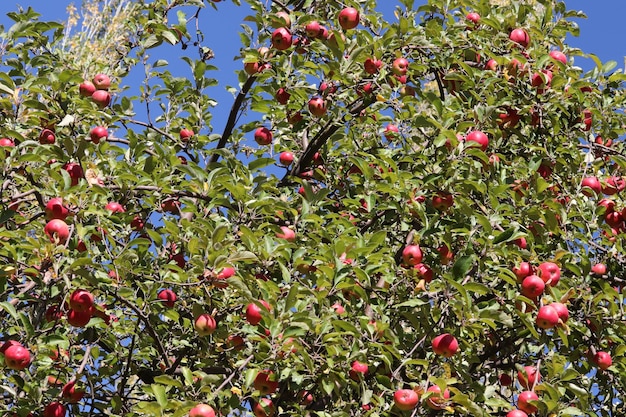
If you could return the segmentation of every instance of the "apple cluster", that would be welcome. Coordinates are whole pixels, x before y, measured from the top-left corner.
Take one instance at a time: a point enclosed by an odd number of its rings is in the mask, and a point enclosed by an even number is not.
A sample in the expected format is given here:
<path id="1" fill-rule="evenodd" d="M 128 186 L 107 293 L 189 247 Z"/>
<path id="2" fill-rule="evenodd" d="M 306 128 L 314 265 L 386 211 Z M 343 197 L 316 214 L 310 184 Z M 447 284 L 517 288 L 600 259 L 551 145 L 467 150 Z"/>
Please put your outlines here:
<path id="1" fill-rule="evenodd" d="M 111 100 L 111 96 L 108 91 L 111 85 L 111 80 L 109 76 L 100 72 L 99 74 L 95 75 L 91 81 L 85 80 L 79 86 L 80 94 L 85 97 L 90 97 L 95 104 L 101 109 L 103 109 L 110 105 Z"/>

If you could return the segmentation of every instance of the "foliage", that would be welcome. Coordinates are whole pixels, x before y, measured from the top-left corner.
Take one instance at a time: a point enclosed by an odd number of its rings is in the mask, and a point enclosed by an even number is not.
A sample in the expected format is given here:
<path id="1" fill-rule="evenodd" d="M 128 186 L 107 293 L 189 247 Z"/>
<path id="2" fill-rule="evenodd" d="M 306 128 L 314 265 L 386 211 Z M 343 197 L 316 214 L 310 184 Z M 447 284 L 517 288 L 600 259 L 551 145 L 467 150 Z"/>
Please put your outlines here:
<path id="1" fill-rule="evenodd" d="M 270 398 L 281 416 L 503 415 L 516 407 L 520 383 L 505 387 L 503 375 L 514 376 L 527 365 L 538 368 L 542 378 L 529 386 L 539 395 L 537 416 L 623 415 L 626 386 L 623 231 L 621 182 L 624 168 L 624 71 L 564 44 L 567 33 L 578 34 L 574 18 L 584 17 L 556 0 L 501 2 L 462 0 L 397 1 L 395 20 L 386 21 L 374 0 L 346 1 L 361 12 L 358 28 L 342 30 L 336 16 L 347 5 L 338 1 L 247 2 L 251 13 L 242 26 L 239 81 L 228 121 L 213 121 L 215 102 L 208 90 L 221 82 L 201 23 L 207 15 L 220 13 L 220 2 L 194 0 L 131 2 L 122 1 L 88 2 L 80 29 L 76 10 L 65 25 L 43 21 L 32 8 L 9 14 L 14 26 L 1 30 L 0 136 L 14 140 L 15 147 L 3 146 L 1 209 L 0 341 L 18 341 L 30 350 L 32 363 L 24 370 L 2 369 L 0 410 L 24 416 L 59 400 L 75 415 L 184 416 L 198 403 L 208 403 L 222 415 L 249 410 L 263 397 Z M 524 260 L 535 266 L 551 260 L 561 268 L 561 279 L 535 300 L 522 295 L 514 269 Z M 70 213 L 68 241 L 47 238 L 45 206 L 59 196 Z M 112 105 L 101 108 L 79 93 L 79 84 L 99 73 L 111 75 Z M 91 319 L 84 327 L 69 324 L 70 295 L 83 288 L 96 297 Z M 536 326 L 537 307 L 559 301 L 567 305 L 570 319 L 547 331 Z M 271 35 L 280 24 L 279 11 L 289 11 L 297 44 L 282 51 L 272 47 Z M 178 48 L 192 77 L 173 77 L 169 63 L 158 57 L 163 48 Z M 398 410 L 392 396 L 400 388 L 414 388 L 423 398 L 414 412 Z M 431 340 L 447 332 L 459 341 L 459 351 L 448 358 L 434 353 Z M 141 97 L 128 94 L 127 74 L 141 65 L 146 70 Z M 582 185 L 582 178 L 598 176 L 614 208 Z M 438 412 L 428 408 L 431 384 L 451 393 Z M 216 331 L 201 337 L 193 321 L 205 312 L 216 319 Z M 61 387 L 70 380 L 87 393 L 77 404 L 70 404 Z M 414 268 L 402 253 L 410 244 L 420 245 L 424 260 Z M 524 28 L 532 39 L 527 49 L 508 39 L 512 28 Z M 304 27 L 315 20 L 328 28 L 328 38 L 307 37 Z M 252 136 L 259 125 L 274 133 L 271 145 L 256 145 Z M 278 391 L 258 389 L 255 378 L 268 369 Z M 475 129 L 486 133 L 489 142 L 485 150 L 463 137 Z M 573 57 L 590 56 L 598 65 L 587 74 L 573 64 Z M 312 97 L 322 97 L 328 112 L 316 117 L 307 106 Z M 614 364 L 602 371 L 594 360 L 598 351 L 610 352 Z M 406 78 L 394 73 L 393 62 L 403 56 L 410 62 Z M 252 325 L 245 314 L 251 303 L 261 309 L 261 323 Z M 284 168 L 275 159 L 282 150 L 295 153 L 295 163 Z M 109 131 L 107 140 L 90 140 L 91 128 L 102 125 Z M 85 175 L 74 184 L 67 163 L 79 163 Z M 369 74 L 363 70 L 367 58 L 382 60 L 380 69 Z M 172 308 L 158 297 L 164 288 L 177 294 Z M 55 143 L 43 145 L 38 139 L 45 128 L 54 132 Z M 349 373 L 354 360 L 368 364 L 367 374 Z M 547 55 L 552 50 L 562 50 L 570 59 L 564 64 Z M 291 95 L 283 104 L 275 96 L 281 87 Z M 477 25 L 464 17 L 473 10 L 481 16 Z M 120 202 L 124 212 L 105 208 L 108 202 Z M 591 271 L 599 262 L 607 265 L 605 274 Z M 285 228 L 295 231 L 295 239 L 284 239 Z M 452 206 L 436 204 L 439 198 L 451 198 Z M 490 58 L 497 64 L 492 71 L 484 66 Z"/>

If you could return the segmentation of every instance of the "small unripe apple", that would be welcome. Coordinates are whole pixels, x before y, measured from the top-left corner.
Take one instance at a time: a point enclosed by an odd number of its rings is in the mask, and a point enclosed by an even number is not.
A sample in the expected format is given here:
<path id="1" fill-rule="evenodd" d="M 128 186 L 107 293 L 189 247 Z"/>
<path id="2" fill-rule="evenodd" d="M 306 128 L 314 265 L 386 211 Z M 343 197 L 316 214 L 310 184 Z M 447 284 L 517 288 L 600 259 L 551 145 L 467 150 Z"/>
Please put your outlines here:
<path id="1" fill-rule="evenodd" d="M 559 316 L 556 310 L 550 305 L 545 305 L 540 307 L 537 315 L 536 322 L 537 326 L 543 329 L 550 329 L 554 327 L 558 324 L 559 320 Z"/>
<path id="2" fill-rule="evenodd" d="M 529 414 L 533 414 L 537 411 L 537 407 L 530 404 L 529 402 L 538 400 L 540 398 L 532 391 L 524 391 L 519 394 L 517 401 L 517 405 L 519 409 Z"/>
<path id="3" fill-rule="evenodd" d="M 95 86 L 91 81 L 86 80 L 84 81 L 79 86 L 79 91 L 81 96 L 86 97 L 91 97 L 94 92 L 96 91 L 96 87 Z"/>
<path id="4" fill-rule="evenodd" d="M 415 409 L 419 401 L 420 397 L 416 391 L 411 389 L 398 389 L 394 394 L 394 404 L 398 409 L 403 411 L 407 411 Z"/>
<path id="5" fill-rule="evenodd" d="M 271 131 L 267 128 L 262 126 L 257 128 L 254 133 L 254 140 L 260 145 L 269 145 L 272 143 L 273 135 Z"/>
<path id="6" fill-rule="evenodd" d="M 92 81 L 93 85 L 99 90 L 106 90 L 110 87 L 111 83 L 110 77 L 108 75 L 100 73 L 100 74 L 95 75 Z"/>
<path id="7" fill-rule="evenodd" d="M 56 138 L 55 134 L 51 129 L 45 128 L 40 132 L 39 139 L 40 144 L 54 144 Z"/>
<path id="8" fill-rule="evenodd" d="M 273 47 L 279 50 L 286 50 L 291 46 L 292 42 L 292 36 L 290 32 L 287 28 L 282 27 L 275 30 L 272 34 L 271 40 Z"/>
<path id="9" fill-rule="evenodd" d="M 105 108 L 109 105 L 111 101 L 111 97 L 109 93 L 105 90 L 96 90 L 92 95 L 91 97 L 93 102 L 101 109 Z"/>
<path id="10" fill-rule="evenodd" d="M 489 142 L 487 135 L 480 131 L 471 131 L 466 137 L 466 142 L 473 142 L 478 143 L 483 151 L 487 149 Z"/>
<path id="11" fill-rule="evenodd" d="M 81 312 L 91 311 L 93 307 L 94 303 L 94 296 L 89 291 L 82 289 L 76 289 L 70 296 L 69 300 L 69 304 L 70 308 L 76 311 Z"/>
<path id="12" fill-rule="evenodd" d="M 254 388 L 259 391 L 263 395 L 268 395 L 273 393 L 277 390 L 279 383 L 276 379 L 274 372 L 270 370 L 265 370 L 259 372 L 255 378 L 253 384 Z"/>
<path id="13" fill-rule="evenodd" d="M 423 255 L 421 249 L 419 245 L 408 245 L 402 250 L 402 255 L 403 263 L 408 266 L 414 266 L 422 262 Z"/>
<path id="14" fill-rule="evenodd" d="M 65 220 L 69 214 L 69 210 L 63 205 L 63 201 L 60 197 L 56 197 L 49 200 L 46 205 L 45 209 L 46 217 L 49 220 L 56 219 Z"/>
<path id="15" fill-rule="evenodd" d="M 541 375 L 534 366 L 525 366 L 523 371 L 518 371 L 518 381 L 524 389 L 529 389 L 533 387 L 537 383 L 541 380 Z"/>
<path id="16" fill-rule="evenodd" d="M 59 245 L 64 245 L 69 237 L 69 228 L 67 224 L 63 220 L 57 219 L 53 219 L 48 222 L 44 228 L 44 232 L 49 238 L 51 242 L 58 242 Z"/>
<path id="17" fill-rule="evenodd" d="M 293 163 L 294 157 L 293 153 L 288 151 L 283 151 L 279 156 L 279 160 L 282 165 L 287 166 L 291 165 Z"/>
<path id="18" fill-rule="evenodd" d="M 523 29 L 519 28 L 512 30 L 509 36 L 509 39 L 514 42 L 520 45 L 524 48 L 527 48 L 530 42 L 530 37 L 527 32 Z"/>
<path id="19" fill-rule="evenodd" d="M 451 357 L 457 353 L 459 348 L 458 342 L 456 338 L 452 335 L 448 333 L 444 333 L 435 337 L 432 342 L 433 351 L 437 354 L 446 357 Z"/>
<path id="20" fill-rule="evenodd" d="M 352 364 L 349 373 L 350 378 L 356 381 L 358 381 L 360 377 L 364 376 L 368 373 L 369 367 L 367 363 L 360 362 L 355 360 Z"/>
<path id="21" fill-rule="evenodd" d="M 159 300 L 160 300 L 169 308 L 173 308 L 177 299 L 175 292 L 170 289 L 164 289 L 159 292 L 157 296 Z"/>
<path id="22" fill-rule="evenodd" d="M 207 336 L 213 333 L 216 329 L 216 322 L 214 318 L 209 314 L 205 313 L 198 316 L 194 322 L 194 327 L 200 336 Z"/>
<path id="23" fill-rule="evenodd" d="M 360 18 L 359 11 L 352 7 L 347 7 L 340 11 L 338 15 L 338 19 L 339 23 L 343 30 L 353 29 L 358 26 Z"/>
<path id="24" fill-rule="evenodd" d="M 14 370 L 21 370 L 26 368 L 30 365 L 31 359 L 29 350 L 24 347 L 18 342 L 13 341 L 9 341 L 4 343 L 3 347 L 4 361 L 7 367 Z M 9 342 L 13 342 L 6 347 L 5 347 Z"/>
<path id="25" fill-rule="evenodd" d="M 545 282 L 541 278 L 536 275 L 530 275 L 523 279 L 521 286 L 521 294 L 531 299 L 535 299 L 540 296 L 544 292 L 545 288 Z"/>
<path id="26" fill-rule="evenodd" d="M 197 404 L 196 406 L 192 408 L 189 412 L 189 417 L 215 417 L 216 415 L 214 409 L 210 406 L 206 404 Z"/>

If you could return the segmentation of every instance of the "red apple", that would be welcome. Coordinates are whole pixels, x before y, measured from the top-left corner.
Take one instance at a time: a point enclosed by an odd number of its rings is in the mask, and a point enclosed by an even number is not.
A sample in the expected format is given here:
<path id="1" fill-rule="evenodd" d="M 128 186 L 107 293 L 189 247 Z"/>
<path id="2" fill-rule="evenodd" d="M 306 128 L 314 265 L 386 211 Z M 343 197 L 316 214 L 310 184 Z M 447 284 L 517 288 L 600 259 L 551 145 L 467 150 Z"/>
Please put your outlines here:
<path id="1" fill-rule="evenodd" d="M 260 66 L 258 62 L 248 62 L 244 63 L 244 71 L 249 75 L 253 75 L 259 72 Z"/>
<path id="2" fill-rule="evenodd" d="M 64 164 L 63 169 L 68 172 L 71 179 L 71 185 L 73 186 L 77 185 L 80 179 L 84 177 L 84 173 L 80 164 L 72 162 Z"/>
<path id="3" fill-rule="evenodd" d="M 336 303 L 331 306 L 338 315 L 341 315 L 345 313 L 345 309 L 341 304 L 337 303 Z"/>
<path id="4" fill-rule="evenodd" d="M 427 407 L 428 407 L 434 410 L 442 410 L 445 406 L 446 400 L 450 398 L 450 391 L 446 388 L 442 395 L 441 388 L 437 385 L 431 385 L 426 391 L 434 393 L 427 399 L 426 403 Z"/>
<path id="5" fill-rule="evenodd" d="M 319 117 L 323 116 L 326 112 L 327 110 L 326 103 L 324 99 L 320 97 L 315 97 L 311 99 L 310 99 L 308 103 L 308 108 L 310 113 L 315 116 Z"/>
<path id="6" fill-rule="evenodd" d="M 105 90 L 96 90 L 92 95 L 91 97 L 93 102 L 101 109 L 103 109 L 109 105 L 111 101 L 111 97 L 109 93 Z"/>
<path id="7" fill-rule="evenodd" d="M 91 97 L 94 92 L 96 91 L 96 87 L 95 86 L 91 81 L 86 80 L 84 81 L 79 86 L 79 91 L 81 96 L 86 97 Z"/>
<path id="8" fill-rule="evenodd" d="M 291 95 L 287 90 L 286 88 L 282 87 L 277 90 L 275 97 L 277 101 L 278 102 L 283 105 L 287 104 L 289 100 Z"/>
<path id="9" fill-rule="evenodd" d="M 291 25 L 291 19 L 290 14 L 284 11 L 278 11 L 275 16 L 275 20 L 281 25 L 277 27 L 290 27 Z"/>
<path id="10" fill-rule="evenodd" d="M 550 305 L 544 305 L 539 308 L 537 316 L 536 321 L 537 326 L 543 329 L 550 329 L 554 327 L 558 324 L 559 320 L 559 316 L 557 311 Z"/>
<path id="11" fill-rule="evenodd" d="M 613 176 L 606 179 L 605 184 L 602 188 L 602 192 L 606 195 L 613 195 L 626 189 L 626 181 L 623 177 Z"/>
<path id="12" fill-rule="evenodd" d="M 365 60 L 364 65 L 364 69 L 366 73 L 372 75 L 378 73 L 382 65 L 382 61 L 374 57 L 372 58 L 370 57 Z"/>
<path id="13" fill-rule="evenodd" d="M 556 50 L 552 50 L 554 51 L 550 51 L 549 55 L 553 60 L 558 61 L 564 64 L 565 65 L 567 65 L 567 58 L 565 54 L 560 51 Z"/>
<path id="14" fill-rule="evenodd" d="M 256 390 L 260 391 L 261 395 L 268 395 L 274 393 L 277 389 L 279 384 L 273 371 L 269 370 L 265 370 L 259 372 L 255 378 L 253 385 Z"/>
<path id="15" fill-rule="evenodd" d="M 422 279 L 427 283 L 431 282 L 433 278 L 433 270 L 427 265 L 423 263 L 419 263 L 414 266 L 414 269 L 420 277 Z"/>
<path id="16" fill-rule="evenodd" d="M 407 59 L 403 57 L 399 58 L 396 58 L 393 62 L 392 67 L 392 71 L 394 75 L 401 76 L 406 75 L 408 71 L 409 63 Z"/>
<path id="17" fill-rule="evenodd" d="M 445 211 L 453 205 L 453 198 L 452 194 L 446 192 L 440 191 L 436 195 L 432 197 L 432 204 L 434 208 L 440 211 Z"/>
<path id="18" fill-rule="evenodd" d="M 415 409 L 419 401 L 420 397 L 417 392 L 411 389 L 398 389 L 394 394 L 394 404 L 398 409 L 403 411 L 407 411 Z"/>
<path id="19" fill-rule="evenodd" d="M 512 379 L 510 375 L 505 373 L 499 376 L 499 381 L 502 386 L 510 386 L 512 383 Z"/>
<path id="20" fill-rule="evenodd" d="M 466 15 L 466 19 L 471 22 L 475 24 L 475 25 L 479 24 L 480 19 L 480 15 L 478 13 L 474 12 L 471 12 Z"/>
<path id="21" fill-rule="evenodd" d="M 292 42 L 292 36 L 290 32 L 287 28 L 282 27 L 275 30 L 274 31 L 271 38 L 273 47 L 279 50 L 286 50 L 291 46 Z"/>
<path id="22" fill-rule="evenodd" d="M 601 263 L 597 263 L 591 268 L 591 272 L 596 275 L 601 276 L 606 274 L 607 272 L 607 268 L 605 264 Z"/>
<path id="23" fill-rule="evenodd" d="M 63 220 L 57 219 L 53 219 L 48 222 L 44 228 L 44 232 L 49 238 L 51 242 L 57 242 L 61 245 L 66 243 L 69 236 L 69 228 L 67 224 Z"/>
<path id="24" fill-rule="evenodd" d="M 432 341 L 432 347 L 434 352 L 439 355 L 446 357 L 451 357 L 457 353 L 459 348 L 458 342 L 456 338 L 452 335 L 448 333 L 445 333 L 435 337 Z"/>
<path id="25" fill-rule="evenodd" d="M 537 93 L 542 94 L 550 87 L 553 76 L 552 71 L 544 69 L 540 72 L 534 73 L 531 78 L 531 85 L 537 88 Z"/>
<path id="26" fill-rule="evenodd" d="M 173 308 L 177 299 L 175 292 L 170 289 L 164 289 L 159 292 L 157 296 L 159 300 L 160 300 L 169 308 Z"/>
<path id="27" fill-rule="evenodd" d="M 62 198 L 56 197 L 49 200 L 46 205 L 45 209 L 46 217 L 49 220 L 55 219 L 64 220 L 68 217 L 69 211 L 63 204 Z"/>
<path id="28" fill-rule="evenodd" d="M 105 209 L 111 212 L 112 213 L 124 213 L 125 211 L 124 207 L 119 203 L 117 202 L 109 202 L 105 205 Z"/>
<path id="29" fill-rule="evenodd" d="M 250 324 L 255 325 L 259 324 L 262 319 L 262 314 L 263 310 L 261 306 L 260 306 L 255 303 L 249 303 L 246 308 L 245 315 L 246 315 L 246 319 Z M 267 311 L 271 311 L 271 306 L 264 300 L 259 300 L 259 302 Z"/>
<path id="30" fill-rule="evenodd" d="M 83 289 L 77 289 L 70 295 L 69 302 L 69 307 L 74 310 L 80 312 L 84 312 L 91 311 L 93 307 L 94 303 L 94 296 L 90 292 Z"/>
<path id="31" fill-rule="evenodd" d="M 92 316 L 92 310 L 81 312 L 70 309 L 67 314 L 67 320 L 69 324 L 75 327 L 85 327 L 89 322 Z"/>
<path id="32" fill-rule="evenodd" d="M 75 381 L 71 381 L 63 386 L 62 391 L 62 398 L 69 403 L 77 403 L 84 397 L 85 391 L 76 387 Z"/>
<path id="33" fill-rule="evenodd" d="M 528 403 L 531 401 L 535 401 L 540 398 L 532 391 L 524 391 L 519 394 L 517 401 L 517 405 L 519 409 L 529 414 L 533 414 L 537 411 L 537 407 Z"/>
<path id="34" fill-rule="evenodd" d="M 545 282 L 541 278 L 536 275 L 530 275 L 523 279 L 521 286 L 521 294 L 531 299 L 535 299 L 540 296 L 544 292 L 545 288 Z"/>
<path id="35" fill-rule="evenodd" d="M 497 61 L 493 59 L 489 59 L 486 63 L 485 65 L 485 69 L 491 71 L 497 71 L 498 67 L 498 65 Z"/>
<path id="36" fill-rule="evenodd" d="M 194 137 L 194 132 L 192 129 L 184 128 L 180 130 L 179 135 L 180 139 L 184 142 L 187 142 L 193 135 Z"/>
<path id="37" fill-rule="evenodd" d="M 45 406 L 43 412 L 43 417 L 65 417 L 66 415 L 66 410 L 65 406 L 60 403 L 55 401 Z"/>
<path id="38" fill-rule="evenodd" d="M 347 7 L 339 12 L 338 17 L 339 25 L 345 30 L 353 29 L 358 26 L 360 18 L 359 11 L 356 9 L 351 7 Z"/>
<path id="39" fill-rule="evenodd" d="M 513 410 L 508 413 L 507 413 L 506 417 L 528 417 L 528 413 L 527 415 L 525 412 L 518 409 L 514 410 Z"/>
<path id="40" fill-rule="evenodd" d="M 287 240 L 289 242 L 295 242 L 296 240 L 296 236 L 295 231 L 286 226 L 281 226 L 280 229 L 281 229 L 281 233 L 276 233 L 276 237 L 278 238 Z"/>
<path id="41" fill-rule="evenodd" d="M 480 131 L 471 131 L 466 137 L 466 141 L 469 142 L 474 142 L 478 143 L 483 151 L 487 149 L 489 142 L 487 135 Z"/>
<path id="42" fill-rule="evenodd" d="M 108 130 L 103 126 L 97 126 L 93 128 L 92 128 L 90 132 L 90 138 L 93 143 L 98 144 L 102 140 L 106 140 L 108 137 Z"/>
<path id="43" fill-rule="evenodd" d="M 369 367 L 367 363 L 360 362 L 355 360 L 352 364 L 349 373 L 350 378 L 356 381 L 358 381 L 360 377 L 365 376 L 368 372 Z"/>
<path id="44" fill-rule="evenodd" d="M 421 249 L 419 245 L 407 245 L 402 252 L 402 257 L 404 265 L 410 266 L 414 266 L 421 263 L 423 257 Z"/>
<path id="45" fill-rule="evenodd" d="M 569 311 L 567 307 L 563 303 L 557 302 L 552 302 L 554 303 L 548 304 L 556 310 L 560 320 L 562 323 L 566 323 L 568 321 L 569 317 Z"/>
<path id="46" fill-rule="evenodd" d="M 161 203 L 161 209 L 165 212 L 167 212 L 173 214 L 179 214 L 180 212 L 180 201 L 174 198 L 168 198 Z"/>
<path id="47" fill-rule="evenodd" d="M 214 318 L 209 314 L 205 313 L 198 316 L 194 322 L 194 327 L 197 332 L 200 336 L 207 336 L 213 333 L 216 329 L 216 322 Z"/>
<path id="48" fill-rule="evenodd" d="M 520 267 L 514 267 L 512 270 L 514 274 L 515 274 L 519 283 L 523 282 L 524 278 L 525 278 L 533 274 L 534 272 L 532 265 L 528 262 L 521 262 L 519 266 Z"/>
<path id="49" fill-rule="evenodd" d="M 399 133 L 399 129 L 396 125 L 392 124 L 388 124 L 385 129 L 384 134 L 385 138 L 389 140 L 393 140 L 392 139 L 397 137 Z"/>
<path id="50" fill-rule="evenodd" d="M 439 254 L 440 261 L 442 265 L 446 265 L 450 263 L 453 260 L 454 254 L 446 244 L 444 244 L 437 248 L 437 250 Z"/>
<path id="51" fill-rule="evenodd" d="M 273 403 L 271 399 L 267 398 L 262 398 L 253 406 L 253 413 L 255 417 L 273 417 L 276 411 Z"/>
<path id="52" fill-rule="evenodd" d="M 210 406 L 206 404 L 197 404 L 196 406 L 192 408 L 189 412 L 189 417 L 215 417 L 216 415 L 214 409 Z"/>
<path id="53" fill-rule="evenodd" d="M 108 75 L 100 73 L 100 74 L 95 75 L 92 81 L 93 85 L 99 90 L 106 90 L 110 87 L 111 83 L 110 77 Z"/>
<path id="54" fill-rule="evenodd" d="M 544 282 L 545 284 L 553 287 L 557 285 L 560 279 L 561 271 L 558 265 L 552 262 L 544 262 L 539 265 L 538 270 L 538 274 Z"/>
<path id="55" fill-rule="evenodd" d="M 525 366 L 523 371 L 518 371 L 518 381 L 524 389 L 530 389 L 537 383 L 541 380 L 541 375 L 534 366 Z"/>
<path id="56" fill-rule="evenodd" d="M 305 32 L 308 37 L 312 39 L 318 38 L 320 35 L 321 29 L 321 25 L 316 21 L 310 21 L 305 27 Z"/>
<path id="57" fill-rule="evenodd" d="M 273 135 L 272 133 L 268 128 L 264 127 L 259 127 L 255 130 L 254 134 L 254 138 L 256 142 L 260 145 L 269 145 L 271 144 L 273 139 Z"/>
<path id="58" fill-rule="evenodd" d="M 582 180 L 581 185 L 583 194 L 589 197 L 593 196 L 594 194 L 599 195 L 602 191 L 602 186 L 600 182 L 596 176 L 590 176 L 592 177 L 587 177 Z"/>
<path id="59" fill-rule="evenodd" d="M 40 132 L 39 139 L 40 144 L 54 144 L 55 142 L 56 136 L 55 138 L 55 133 L 50 129 L 45 128 Z"/>
<path id="60" fill-rule="evenodd" d="M 598 351 L 593 358 L 593 363 L 597 365 L 601 370 L 605 370 L 609 368 L 612 364 L 612 359 L 610 353 L 603 351 Z"/>
<path id="61" fill-rule="evenodd" d="M 291 165 L 293 163 L 294 157 L 293 153 L 288 151 L 283 151 L 279 156 L 279 160 L 282 165 L 287 166 Z"/>
<path id="62" fill-rule="evenodd" d="M 29 350 L 24 347 L 18 342 L 12 341 L 7 341 L 3 346 L 4 361 L 7 367 L 14 370 L 21 370 L 26 368 L 30 365 L 31 359 Z"/>
<path id="63" fill-rule="evenodd" d="M 527 48 L 530 42 L 530 37 L 527 32 L 523 29 L 519 28 L 512 30 L 509 36 L 509 39 L 514 42 L 520 45 L 524 48 Z"/>

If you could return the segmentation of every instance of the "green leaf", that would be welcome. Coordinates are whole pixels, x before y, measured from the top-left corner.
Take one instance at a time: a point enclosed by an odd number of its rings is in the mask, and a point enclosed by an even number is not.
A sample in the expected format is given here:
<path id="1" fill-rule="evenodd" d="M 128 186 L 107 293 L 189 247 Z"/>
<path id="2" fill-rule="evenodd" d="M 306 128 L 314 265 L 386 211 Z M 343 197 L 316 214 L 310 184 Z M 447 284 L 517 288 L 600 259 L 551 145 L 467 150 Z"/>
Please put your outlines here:
<path id="1" fill-rule="evenodd" d="M 452 268 L 452 272 L 454 277 L 458 280 L 464 278 L 465 276 L 471 268 L 473 264 L 474 260 L 474 255 L 466 255 L 457 259 Z"/>
<path id="2" fill-rule="evenodd" d="M 167 397 L 166 391 L 164 386 L 157 384 L 151 384 L 151 388 L 154 395 L 157 401 L 157 402 L 162 409 L 166 407 L 168 402 Z"/>

